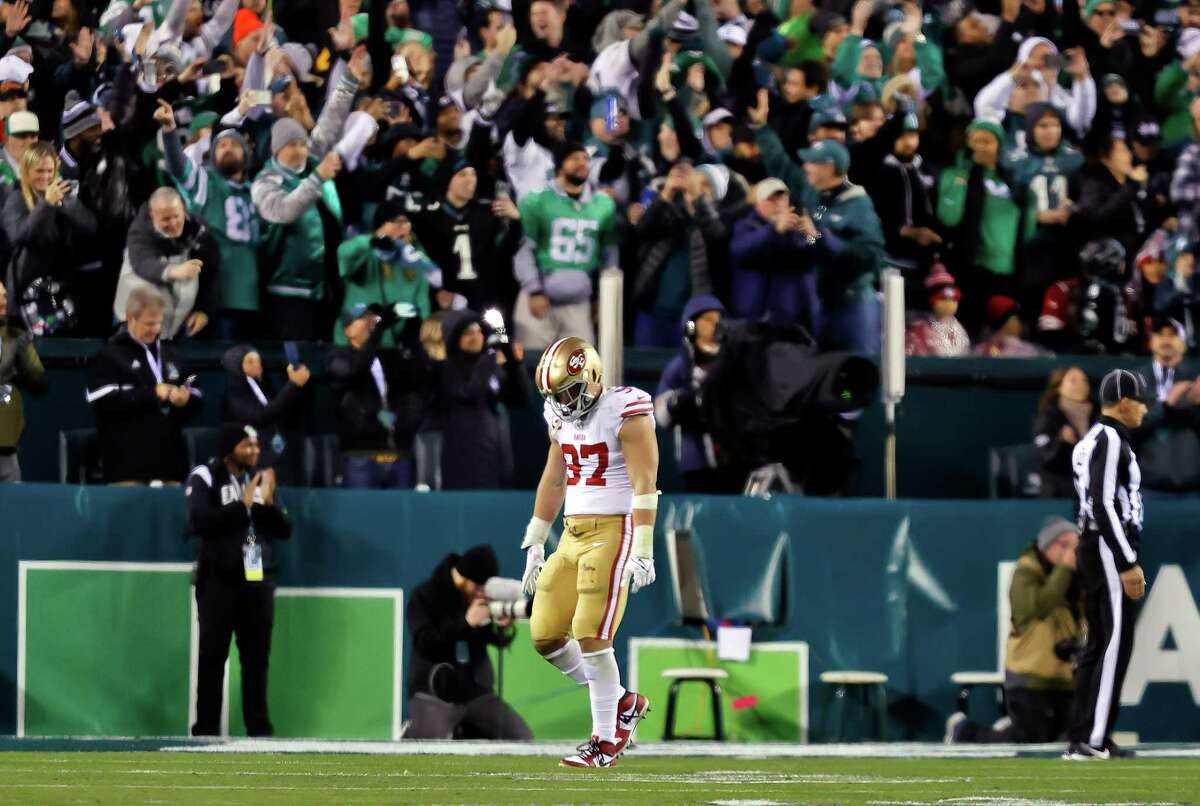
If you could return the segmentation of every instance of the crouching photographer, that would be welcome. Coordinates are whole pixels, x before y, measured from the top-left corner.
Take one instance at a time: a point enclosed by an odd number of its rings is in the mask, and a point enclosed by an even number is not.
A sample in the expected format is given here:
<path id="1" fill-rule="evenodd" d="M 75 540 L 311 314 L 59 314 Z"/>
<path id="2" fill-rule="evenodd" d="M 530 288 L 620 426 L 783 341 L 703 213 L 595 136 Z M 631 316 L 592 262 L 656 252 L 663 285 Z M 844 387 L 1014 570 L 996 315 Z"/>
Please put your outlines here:
<path id="1" fill-rule="evenodd" d="M 969 743 L 1050 742 L 1059 740 L 1068 729 L 1074 688 L 1073 657 L 1079 650 L 1081 637 L 1081 593 L 1075 575 L 1079 531 L 1074 523 L 1053 516 L 1044 522 L 1034 542 L 1028 546 L 1018 559 L 1009 590 L 1011 618 L 1005 661 L 1005 700 L 1007 715 L 989 729 L 968 721 L 965 713 L 955 713 L 947 720 L 946 743 Z"/>
<path id="2" fill-rule="evenodd" d="M 532 733 L 522 718 L 495 693 L 493 672 L 487 646 L 508 647 L 514 639 L 513 618 L 522 616 L 524 599 L 509 595 L 502 581 L 487 584 L 498 574 L 498 559 L 491 546 L 481 545 L 443 559 L 429 579 L 414 590 L 407 608 L 407 624 L 414 643 L 408 678 L 410 723 L 405 738 L 422 739 L 468 738 L 506 740 L 532 740 Z M 490 602 L 485 586 L 498 600 Z"/>

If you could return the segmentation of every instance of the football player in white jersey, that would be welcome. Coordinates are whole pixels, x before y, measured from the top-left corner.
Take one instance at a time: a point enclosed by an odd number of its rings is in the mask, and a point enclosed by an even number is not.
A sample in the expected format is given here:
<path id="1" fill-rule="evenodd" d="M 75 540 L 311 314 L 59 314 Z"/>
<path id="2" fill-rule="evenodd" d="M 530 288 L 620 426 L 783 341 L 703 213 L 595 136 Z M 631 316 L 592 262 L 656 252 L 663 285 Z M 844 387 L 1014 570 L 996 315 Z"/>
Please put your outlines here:
<path id="1" fill-rule="evenodd" d="M 646 697 L 622 688 L 612 645 L 629 595 L 654 581 L 653 535 L 657 504 L 658 449 L 651 395 L 632 387 L 603 387 L 600 357 L 589 342 L 570 336 L 552 343 L 539 361 L 534 382 L 545 400 L 544 411 L 552 444 L 538 488 L 533 513 L 521 548 L 528 550 L 524 582 L 527 593 L 536 592 L 531 620 L 531 637 L 539 654 L 581 685 L 588 686 L 593 721 L 592 737 L 561 764 L 577 767 L 612 767 L 650 705 Z M 565 499 L 564 532 L 556 550 L 547 561 L 543 545 Z"/>

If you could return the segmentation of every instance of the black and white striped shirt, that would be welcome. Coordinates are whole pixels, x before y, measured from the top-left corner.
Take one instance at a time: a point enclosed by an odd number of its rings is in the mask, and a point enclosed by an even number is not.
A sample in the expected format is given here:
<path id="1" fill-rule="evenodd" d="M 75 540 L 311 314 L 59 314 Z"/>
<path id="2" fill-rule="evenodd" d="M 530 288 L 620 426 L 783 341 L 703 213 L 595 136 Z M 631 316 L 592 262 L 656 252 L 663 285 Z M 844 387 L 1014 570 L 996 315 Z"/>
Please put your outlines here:
<path id="1" fill-rule="evenodd" d="M 1111 551 L 1118 571 L 1123 571 L 1137 564 L 1143 518 L 1143 509 L 1140 491 L 1141 472 L 1131 447 L 1128 431 L 1122 423 L 1103 415 L 1073 449 L 1072 461 L 1075 487 L 1079 502 L 1079 525 L 1085 536 L 1090 532 L 1098 534 Z"/>

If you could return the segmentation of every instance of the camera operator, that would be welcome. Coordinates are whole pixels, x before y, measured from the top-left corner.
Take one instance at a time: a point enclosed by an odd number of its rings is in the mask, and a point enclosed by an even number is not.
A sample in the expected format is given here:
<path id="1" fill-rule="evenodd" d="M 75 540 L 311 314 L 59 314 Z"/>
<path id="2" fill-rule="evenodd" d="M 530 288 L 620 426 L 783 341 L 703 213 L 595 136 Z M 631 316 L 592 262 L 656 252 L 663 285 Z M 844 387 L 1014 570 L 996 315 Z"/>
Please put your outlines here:
<path id="1" fill-rule="evenodd" d="M 746 474 L 731 466 L 703 424 L 697 401 L 703 381 L 720 351 L 717 330 L 727 311 L 717 298 L 708 294 L 693 296 L 686 304 L 682 316 L 682 346 L 679 353 L 667 366 L 660 380 L 655 397 L 655 418 L 659 424 L 673 429 L 679 469 L 687 492 L 703 494 L 740 493 Z"/>
<path id="2" fill-rule="evenodd" d="M 1007 718 L 989 729 L 968 721 L 965 713 L 957 712 L 947 719 L 946 741 L 970 743 L 1049 742 L 1060 740 L 1069 726 L 1074 684 L 1071 657 L 1080 645 L 1080 591 L 1075 575 L 1079 531 L 1075 525 L 1061 517 L 1047 518 L 1034 541 L 1020 556 L 1010 586 L 1011 627 L 1007 642 L 1005 664 L 1005 698 Z"/>
<path id="3" fill-rule="evenodd" d="M 191 471 L 186 489 L 188 531 L 199 539 L 194 583 L 200 634 L 196 700 L 197 716 L 192 735 L 219 735 L 225 667 L 231 638 L 236 634 L 242 672 L 243 713 L 248 736 L 270 736 L 273 732 L 267 705 L 267 673 L 273 622 L 274 566 L 272 543 L 291 537 L 291 522 L 275 495 L 275 479 L 273 470 L 257 472 L 260 450 L 256 431 L 243 423 L 225 423 L 220 429 L 218 456 Z"/>
<path id="4" fill-rule="evenodd" d="M 493 691 L 493 671 L 486 647 L 506 648 L 513 642 L 512 617 L 494 620 L 483 592 L 484 584 L 498 573 L 498 562 L 494 549 L 480 544 L 459 555 L 453 553 L 444 558 L 428 580 L 414 590 L 407 606 L 407 621 L 413 645 L 408 678 L 410 724 L 405 738 L 422 739 L 469 738 L 508 740 L 530 740 L 533 735 L 523 719 Z"/>
<path id="5" fill-rule="evenodd" d="M 444 312 L 442 331 L 447 353 L 446 360 L 437 364 L 437 410 L 444 439 L 441 459 L 442 489 L 494 489 L 503 487 L 511 473 L 512 447 L 499 413 L 499 403 L 511 407 L 525 407 L 532 396 L 529 378 L 522 366 L 523 351 L 519 344 L 510 343 L 500 315 L 493 308 L 483 317 L 470 310 Z"/>

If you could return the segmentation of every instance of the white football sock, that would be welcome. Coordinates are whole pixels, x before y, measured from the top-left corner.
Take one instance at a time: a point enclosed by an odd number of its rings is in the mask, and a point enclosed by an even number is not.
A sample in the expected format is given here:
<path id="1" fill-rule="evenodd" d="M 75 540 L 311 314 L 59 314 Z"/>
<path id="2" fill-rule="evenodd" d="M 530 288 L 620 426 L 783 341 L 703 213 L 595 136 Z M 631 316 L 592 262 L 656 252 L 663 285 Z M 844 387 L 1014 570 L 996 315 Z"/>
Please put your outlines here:
<path id="1" fill-rule="evenodd" d="M 614 649 L 610 648 L 582 654 L 583 666 L 588 681 L 593 723 L 592 733 L 602 741 L 615 742 L 617 707 L 624 690 L 620 684 L 619 669 L 615 659 Z"/>
<path id="2" fill-rule="evenodd" d="M 572 638 L 562 647 L 543 657 L 558 668 L 562 673 L 581 685 L 588 685 L 588 680 L 584 668 L 584 660 L 578 640 Z"/>

